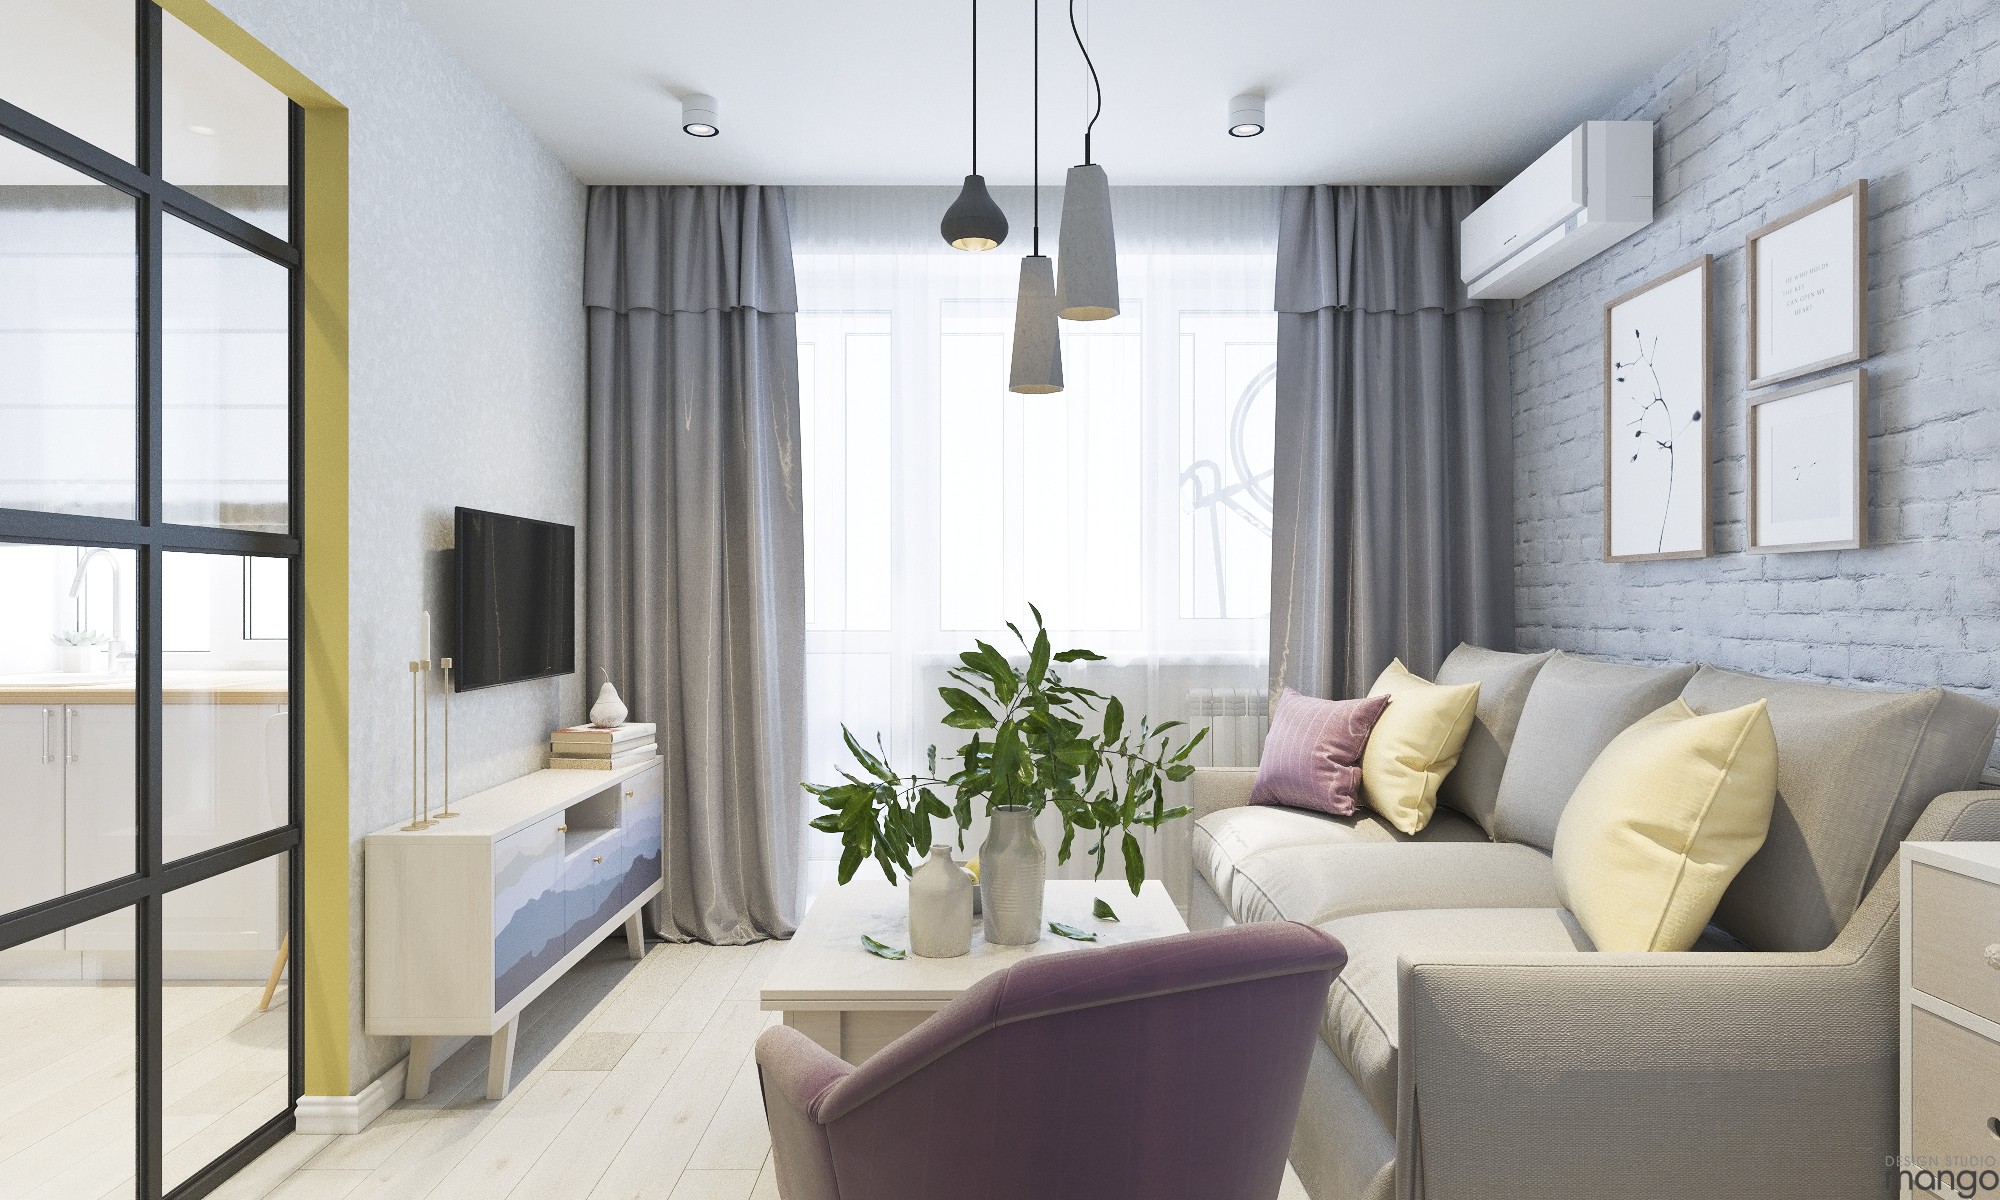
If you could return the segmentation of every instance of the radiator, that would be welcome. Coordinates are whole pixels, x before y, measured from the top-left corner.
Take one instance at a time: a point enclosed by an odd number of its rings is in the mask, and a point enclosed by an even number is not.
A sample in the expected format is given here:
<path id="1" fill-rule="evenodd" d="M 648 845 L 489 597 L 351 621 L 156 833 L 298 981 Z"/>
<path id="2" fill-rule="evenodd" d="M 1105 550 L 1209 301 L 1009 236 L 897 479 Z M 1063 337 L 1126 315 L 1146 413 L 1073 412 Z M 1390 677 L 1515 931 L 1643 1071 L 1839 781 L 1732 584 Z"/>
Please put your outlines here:
<path id="1" fill-rule="evenodd" d="M 1190 759 L 1198 766 L 1227 767 L 1253 767 L 1257 765 L 1269 723 L 1267 693 L 1261 689 L 1239 688 L 1196 688 L 1189 691 L 1187 701 L 1188 723 L 1197 728 L 1206 726 L 1212 730 Z"/>

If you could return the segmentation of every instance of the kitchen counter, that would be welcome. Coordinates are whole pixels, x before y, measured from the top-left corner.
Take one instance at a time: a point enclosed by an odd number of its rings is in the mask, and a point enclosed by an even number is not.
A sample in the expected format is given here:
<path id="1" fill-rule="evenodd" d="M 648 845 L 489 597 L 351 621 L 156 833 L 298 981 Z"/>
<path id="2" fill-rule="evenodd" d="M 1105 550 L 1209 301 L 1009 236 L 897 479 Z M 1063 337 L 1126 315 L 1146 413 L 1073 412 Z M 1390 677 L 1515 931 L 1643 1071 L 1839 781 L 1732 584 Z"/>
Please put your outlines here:
<path id="1" fill-rule="evenodd" d="M 282 705 L 289 702 L 286 672 L 279 670 L 198 671 L 168 670 L 165 674 L 163 697 L 167 704 L 214 705 Z M 77 704 L 133 705 L 136 684 L 132 674 L 76 673 L 0 675 L 0 704 L 54 705 Z"/>

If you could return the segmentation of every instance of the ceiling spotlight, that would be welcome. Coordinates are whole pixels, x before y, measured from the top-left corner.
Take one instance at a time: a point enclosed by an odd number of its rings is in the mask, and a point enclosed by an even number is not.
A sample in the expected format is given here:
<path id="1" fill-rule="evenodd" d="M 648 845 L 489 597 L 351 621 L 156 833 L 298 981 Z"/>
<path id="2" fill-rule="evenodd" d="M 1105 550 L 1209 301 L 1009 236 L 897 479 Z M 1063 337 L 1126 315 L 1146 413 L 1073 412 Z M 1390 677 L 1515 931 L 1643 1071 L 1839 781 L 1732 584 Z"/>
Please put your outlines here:
<path id="1" fill-rule="evenodd" d="M 1246 93 L 1236 96 L 1230 103 L 1228 133 L 1234 137 L 1245 138 L 1257 136 L 1265 131 L 1265 96 L 1255 93 Z"/>
<path id="2" fill-rule="evenodd" d="M 714 97 L 703 94 L 693 94 L 682 99 L 682 130 L 692 136 L 705 138 L 718 136 L 719 132 L 718 103 Z"/>

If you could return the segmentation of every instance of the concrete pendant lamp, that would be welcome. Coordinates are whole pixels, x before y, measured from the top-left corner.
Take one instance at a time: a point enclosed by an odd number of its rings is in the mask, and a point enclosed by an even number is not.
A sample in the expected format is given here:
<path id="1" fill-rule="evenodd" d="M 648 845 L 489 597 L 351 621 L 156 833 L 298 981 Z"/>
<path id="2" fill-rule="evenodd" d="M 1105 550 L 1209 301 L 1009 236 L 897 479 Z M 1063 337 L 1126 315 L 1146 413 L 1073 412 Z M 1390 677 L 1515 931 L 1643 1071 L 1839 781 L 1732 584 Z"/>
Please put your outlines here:
<path id="1" fill-rule="evenodd" d="M 1070 26 L 1093 82 L 1097 105 L 1084 133 L 1084 164 L 1070 167 L 1066 181 L 1059 253 L 1060 317 L 1076 321 L 1107 320 L 1120 314 L 1120 304 L 1115 242 L 1108 178 L 1102 168 L 1091 162 L 1091 133 L 1102 109 L 1101 85 L 1076 21 L 1075 0 L 1069 0 Z"/>
<path id="2" fill-rule="evenodd" d="M 1022 259 L 1010 371 L 1009 391 L 1025 394 L 1050 394 L 1064 391 L 1054 262 L 1039 251 L 1039 0 L 1032 0 L 1035 6 L 1034 33 L 1033 165 L 1034 217 L 1032 253 Z"/>
<path id="3" fill-rule="evenodd" d="M 991 197 L 977 164 L 978 88 L 977 68 L 978 10 L 977 0 L 972 1 L 972 173 L 965 177 L 961 192 L 944 214 L 940 226 L 941 235 L 953 248 L 969 251 L 983 251 L 995 248 L 1006 240 L 1008 223 L 1004 214 Z"/>

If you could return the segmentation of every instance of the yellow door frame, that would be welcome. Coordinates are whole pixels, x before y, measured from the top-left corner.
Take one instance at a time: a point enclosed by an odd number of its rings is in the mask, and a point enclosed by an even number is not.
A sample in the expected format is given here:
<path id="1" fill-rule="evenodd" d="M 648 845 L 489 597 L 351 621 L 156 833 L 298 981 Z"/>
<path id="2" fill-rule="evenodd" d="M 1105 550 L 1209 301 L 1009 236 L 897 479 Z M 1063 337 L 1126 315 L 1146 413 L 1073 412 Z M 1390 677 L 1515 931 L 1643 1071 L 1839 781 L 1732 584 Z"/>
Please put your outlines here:
<path id="1" fill-rule="evenodd" d="M 204 0 L 155 0 L 161 7 L 304 108 L 304 422 L 303 622 L 304 830 L 304 978 L 293 989 L 304 1011 L 305 1092 L 310 1095 L 350 1095 L 351 977 L 349 781 L 349 431 L 349 112 L 331 95 Z"/>

